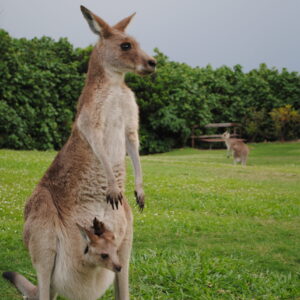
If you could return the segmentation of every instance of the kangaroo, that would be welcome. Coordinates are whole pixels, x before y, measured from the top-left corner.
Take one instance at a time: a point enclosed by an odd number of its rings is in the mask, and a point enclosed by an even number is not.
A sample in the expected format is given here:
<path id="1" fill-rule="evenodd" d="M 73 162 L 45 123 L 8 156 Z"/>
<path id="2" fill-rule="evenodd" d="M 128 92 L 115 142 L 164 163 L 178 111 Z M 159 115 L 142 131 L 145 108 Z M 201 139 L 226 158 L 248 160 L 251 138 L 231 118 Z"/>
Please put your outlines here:
<path id="1" fill-rule="evenodd" d="M 134 14 L 111 26 L 82 5 L 81 10 L 91 30 L 100 37 L 91 54 L 85 85 L 78 102 L 77 112 L 70 137 L 58 154 L 38 184 L 25 206 L 24 241 L 29 250 L 33 265 L 37 271 L 38 285 L 36 299 L 45 300 L 56 300 L 56 290 L 72 300 L 94 300 L 100 297 L 114 280 L 115 300 L 129 300 L 128 273 L 133 231 L 132 227 L 133 219 L 131 210 L 124 196 L 125 166 L 126 151 L 132 159 L 135 176 L 135 196 L 140 209 L 144 209 L 144 194 L 142 184 L 142 174 L 139 155 L 138 120 L 138 109 L 133 93 L 124 83 L 125 73 L 131 71 L 143 76 L 155 72 L 156 60 L 144 53 L 135 39 L 126 34 L 125 30 Z M 103 222 L 109 231 L 113 233 L 122 271 L 115 273 L 102 268 L 98 270 L 98 275 L 94 276 L 94 269 L 84 277 L 80 274 L 82 266 L 81 255 L 77 249 L 85 250 L 82 242 L 78 245 L 78 231 L 75 223 L 87 228 L 91 220 L 96 217 Z M 24 290 L 23 295 L 31 291 Z"/>
<path id="2" fill-rule="evenodd" d="M 235 164 L 241 162 L 242 165 L 246 165 L 247 160 L 249 152 L 249 148 L 243 141 L 236 139 L 230 138 L 230 133 L 226 131 L 222 134 L 222 139 L 223 139 L 226 145 L 227 149 L 227 155 L 228 159 L 233 153 L 234 163 Z"/>
<path id="3" fill-rule="evenodd" d="M 78 229 L 74 226 L 67 228 L 66 233 L 69 237 L 65 242 L 65 247 L 61 247 L 60 255 L 56 257 L 55 269 L 51 278 L 51 293 L 53 297 L 57 294 L 73 299 L 79 299 L 86 297 L 93 299 L 99 295 L 99 291 L 105 288 L 107 284 L 107 279 L 112 277 L 113 272 L 120 272 L 122 268 L 119 262 L 114 234 L 106 229 L 105 225 L 96 218 L 94 218 L 93 227 L 88 229 L 76 223 Z M 6 272 L 2 275 L 17 287 L 27 299 L 39 299 L 38 288 L 21 275 L 14 272 Z M 76 260 L 70 258 L 67 253 L 71 250 L 75 254 Z M 78 290 L 80 286 L 81 295 L 78 295 Z"/>

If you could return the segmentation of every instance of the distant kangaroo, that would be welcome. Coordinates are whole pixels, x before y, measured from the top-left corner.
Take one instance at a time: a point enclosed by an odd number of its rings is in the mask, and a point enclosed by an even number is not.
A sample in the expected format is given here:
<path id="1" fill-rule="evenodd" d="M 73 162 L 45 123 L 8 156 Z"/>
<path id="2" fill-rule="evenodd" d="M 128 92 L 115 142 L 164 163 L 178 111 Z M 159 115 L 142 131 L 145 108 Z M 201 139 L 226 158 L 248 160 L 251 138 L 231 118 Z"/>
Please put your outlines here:
<path id="1" fill-rule="evenodd" d="M 247 160 L 249 152 L 249 148 L 248 147 L 243 141 L 236 139 L 230 138 L 230 133 L 226 131 L 222 134 L 222 139 L 223 139 L 226 145 L 227 149 L 227 157 L 230 157 L 231 154 L 233 154 L 234 162 L 234 164 L 241 162 L 242 165 L 246 165 Z"/>
<path id="2" fill-rule="evenodd" d="M 139 157 L 138 120 L 138 109 L 133 93 L 124 83 L 125 73 L 131 71 L 143 75 L 153 73 L 157 62 L 141 50 L 137 42 L 124 32 L 134 15 L 127 17 L 113 27 L 81 5 L 81 10 L 92 31 L 101 37 L 91 55 L 86 81 L 78 104 L 76 117 L 69 140 L 60 151 L 28 200 L 25 209 L 24 241 L 28 248 L 38 277 L 38 289 L 20 290 L 23 294 L 31 299 L 48 300 L 56 299 L 56 293 L 73 300 L 97 300 L 115 280 L 115 300 L 129 300 L 128 273 L 133 231 L 131 210 L 124 196 L 125 160 L 126 150 L 132 160 L 135 173 L 135 190 L 136 200 L 140 208 L 144 208 L 144 194 L 142 186 L 142 175 Z M 117 273 L 101 267 L 95 267 L 84 261 L 84 255 L 89 253 L 76 224 L 84 228 L 89 228 L 91 220 L 97 217 L 113 235 L 120 265 L 123 270 L 109 268 Z M 20 281 L 26 280 L 15 273 L 6 272 L 4 276 L 12 281 L 18 287 Z M 99 254 L 98 259 L 103 262 L 107 259 Z M 81 271 L 84 266 L 84 277 Z"/>

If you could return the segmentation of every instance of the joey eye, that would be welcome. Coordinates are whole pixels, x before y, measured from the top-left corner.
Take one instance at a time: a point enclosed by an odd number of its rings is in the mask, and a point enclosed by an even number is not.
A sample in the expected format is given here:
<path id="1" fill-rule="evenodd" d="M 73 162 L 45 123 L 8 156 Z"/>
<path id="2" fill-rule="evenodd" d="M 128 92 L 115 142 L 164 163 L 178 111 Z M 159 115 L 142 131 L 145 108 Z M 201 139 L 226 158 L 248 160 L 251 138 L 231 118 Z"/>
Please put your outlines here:
<path id="1" fill-rule="evenodd" d="M 120 46 L 123 51 L 127 51 L 131 49 L 132 47 L 131 43 L 125 42 L 120 45 Z"/>
<path id="2" fill-rule="evenodd" d="M 101 256 L 102 259 L 108 259 L 109 255 L 105 253 L 102 253 Z"/>

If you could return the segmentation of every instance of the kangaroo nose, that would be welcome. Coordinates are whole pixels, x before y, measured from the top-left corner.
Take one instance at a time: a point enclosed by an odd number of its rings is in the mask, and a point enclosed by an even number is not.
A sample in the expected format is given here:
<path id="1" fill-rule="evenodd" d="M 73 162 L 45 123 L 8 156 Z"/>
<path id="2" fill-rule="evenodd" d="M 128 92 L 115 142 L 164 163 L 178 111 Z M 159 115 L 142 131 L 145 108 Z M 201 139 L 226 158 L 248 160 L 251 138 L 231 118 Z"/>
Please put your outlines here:
<path id="1" fill-rule="evenodd" d="M 114 269 L 116 272 L 120 272 L 122 268 L 121 266 L 115 266 Z"/>
<path id="2" fill-rule="evenodd" d="M 152 59 L 150 60 L 148 60 L 148 65 L 153 68 L 155 68 L 157 64 L 156 60 Z"/>

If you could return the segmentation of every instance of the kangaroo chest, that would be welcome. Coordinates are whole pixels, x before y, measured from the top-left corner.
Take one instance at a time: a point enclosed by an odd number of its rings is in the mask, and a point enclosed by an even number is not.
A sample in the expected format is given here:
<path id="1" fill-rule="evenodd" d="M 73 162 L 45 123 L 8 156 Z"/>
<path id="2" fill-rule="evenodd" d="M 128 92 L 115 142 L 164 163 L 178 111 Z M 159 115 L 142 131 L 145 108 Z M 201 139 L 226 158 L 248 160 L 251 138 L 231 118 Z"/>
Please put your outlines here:
<path id="1" fill-rule="evenodd" d="M 126 140 L 126 131 L 134 125 L 137 131 L 137 106 L 133 94 L 128 88 L 120 86 L 114 87 L 104 87 L 93 95 L 92 102 L 87 105 L 82 111 L 78 123 L 80 128 L 91 144 L 96 139 L 101 142 L 96 145 L 97 149 L 93 151 L 101 151 L 105 154 L 105 158 L 109 163 L 119 187 L 123 188 L 124 184 L 125 172 Z M 95 205 L 98 201 L 94 202 L 95 199 L 102 199 L 105 197 L 107 182 L 106 174 L 101 163 L 94 153 L 89 149 L 90 156 L 81 173 L 80 178 L 79 193 L 80 202 L 90 203 L 90 205 Z M 88 206 L 88 210 L 94 211 L 94 207 Z"/>
<path id="2" fill-rule="evenodd" d="M 111 87 L 106 94 L 105 97 L 99 97 L 99 104 L 97 104 L 101 106 L 98 117 L 102 122 L 102 126 L 97 130 L 103 130 L 103 145 L 105 149 L 110 161 L 114 165 L 123 162 L 126 154 L 126 129 L 128 126 L 128 121 L 133 113 L 132 108 L 135 103 L 133 96 L 130 90 L 124 88 L 118 87 Z"/>

